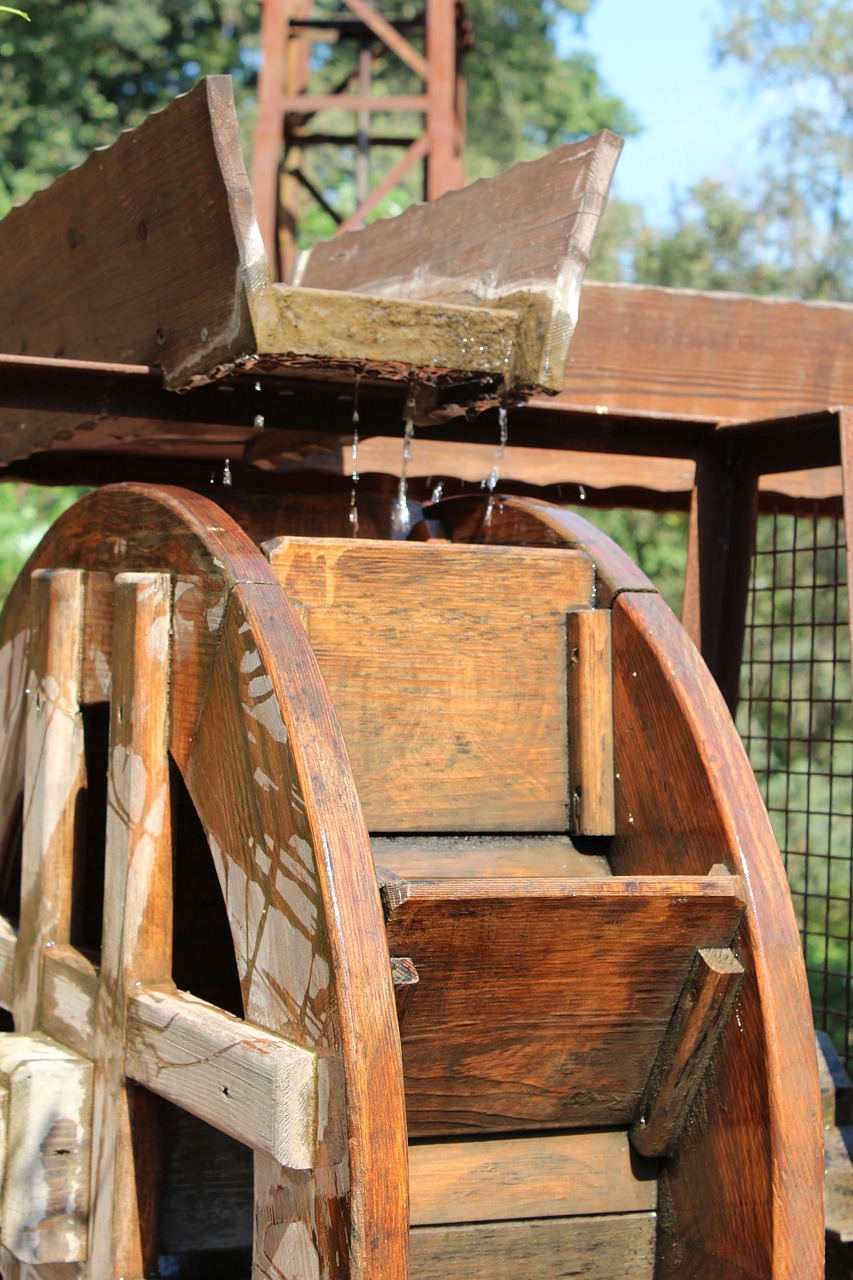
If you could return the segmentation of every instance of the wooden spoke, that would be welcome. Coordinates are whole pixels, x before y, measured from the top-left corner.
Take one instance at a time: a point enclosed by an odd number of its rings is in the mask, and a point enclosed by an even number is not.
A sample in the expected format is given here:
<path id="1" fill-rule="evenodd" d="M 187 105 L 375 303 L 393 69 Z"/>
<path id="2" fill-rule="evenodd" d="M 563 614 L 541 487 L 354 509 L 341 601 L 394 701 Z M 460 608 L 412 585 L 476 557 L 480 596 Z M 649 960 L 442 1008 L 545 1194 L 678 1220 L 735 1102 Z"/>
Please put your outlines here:
<path id="1" fill-rule="evenodd" d="M 93 1125 L 92 1211 L 90 1229 L 90 1280 L 116 1280 L 123 1276 L 142 1276 L 156 1260 L 146 1253 L 155 1243 L 153 1224 L 142 1220 L 143 1207 L 152 1203 L 142 1190 L 152 1175 L 156 1157 L 150 1141 L 157 1116 L 148 1097 L 124 1082 L 124 1042 L 127 990 L 140 980 L 167 981 L 171 978 L 172 864 L 167 743 L 167 696 L 169 671 L 170 581 L 166 575 L 122 575 L 116 579 L 113 637 L 113 695 L 111 703 L 107 829 L 102 957 L 95 1026 L 96 1074 Z"/>
<path id="2" fill-rule="evenodd" d="M 17 949 L 14 1011 L 17 1030 L 28 1031 L 36 1026 L 43 948 L 49 943 L 69 942 L 78 794 L 84 784 L 83 729 L 79 701 L 80 640 L 82 573 L 66 570 L 33 575 L 30 657 L 26 693 L 26 730 L 20 944 Z"/>

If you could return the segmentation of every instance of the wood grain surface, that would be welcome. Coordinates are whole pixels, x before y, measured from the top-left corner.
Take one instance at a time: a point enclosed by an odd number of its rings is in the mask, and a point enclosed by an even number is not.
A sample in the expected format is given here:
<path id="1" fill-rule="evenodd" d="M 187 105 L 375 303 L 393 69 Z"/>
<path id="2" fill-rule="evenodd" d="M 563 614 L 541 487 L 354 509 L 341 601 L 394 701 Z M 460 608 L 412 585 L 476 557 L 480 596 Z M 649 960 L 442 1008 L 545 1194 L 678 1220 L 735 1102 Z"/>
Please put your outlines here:
<path id="1" fill-rule="evenodd" d="M 599 1213 L 627 1213 L 656 1209 L 656 1163 L 633 1156 L 625 1130 L 610 1130 L 451 1142 L 414 1142 L 409 1149 L 411 1226 L 585 1215 Z"/>
<path id="2" fill-rule="evenodd" d="M 477 182 L 426 204 L 414 205 L 394 220 L 382 220 L 358 232 L 345 233 L 311 248 L 298 263 L 293 282 L 306 286 L 399 298 L 506 307 L 534 307 L 540 364 L 537 381 L 556 390 L 561 384 L 566 352 L 577 317 L 577 298 L 622 141 L 606 130 L 591 139 L 561 147 L 540 160 L 517 165 L 499 178 Z M 529 365 L 527 351 L 508 351 L 509 367 L 520 357 Z M 477 346 L 481 340 L 473 328 L 465 345 Z M 556 262 L 564 264 L 558 275 L 554 270 Z"/>
<path id="3" fill-rule="evenodd" d="M 820 1112 L 811 1015 L 799 939 L 781 858 L 743 748 L 720 695 L 692 645 L 659 596 L 625 592 L 614 603 L 613 632 L 617 791 L 617 835 L 610 854 L 616 873 L 694 873 L 720 860 L 742 876 L 749 906 L 735 947 L 745 970 L 738 1015 L 729 1022 L 700 1114 L 661 1175 L 660 1212 L 662 1232 L 676 1242 L 659 1264 L 662 1280 L 683 1275 L 695 1257 L 710 1256 L 708 1277 L 743 1274 L 774 1279 L 819 1276 L 823 1258 Z"/>
<path id="4" fill-rule="evenodd" d="M 517 1280 L 521 1276 L 536 1276 L 538 1280 L 560 1280 L 571 1275 L 590 1280 L 651 1280 L 655 1272 L 655 1215 L 637 1214 L 476 1224 L 438 1227 L 419 1227 L 412 1230 L 410 1273 L 414 1280 Z"/>
<path id="5" fill-rule="evenodd" d="M 37 1027 L 43 953 L 48 943 L 67 943 L 70 938 L 73 884 L 78 841 L 79 801 L 85 782 L 80 686 L 82 601 L 82 574 L 73 570 L 34 575 L 30 623 L 31 642 L 26 689 L 17 691 L 26 699 L 26 730 L 23 839 L 19 939 L 15 954 L 14 1016 L 17 1031 L 31 1031 Z"/>
<path id="6" fill-rule="evenodd" d="M 605 609 L 571 612 L 567 618 L 568 666 L 569 789 L 572 831 L 581 835 L 612 835 L 615 829 L 612 703 L 612 677 L 610 612 Z"/>
<path id="7" fill-rule="evenodd" d="M 695 650 L 665 604 L 622 552 L 579 517 L 526 499 L 512 499 L 505 522 L 492 520 L 491 536 L 551 542 L 559 531 L 563 545 L 578 545 L 596 561 L 597 598 L 613 607 L 616 834 L 609 851 L 615 875 L 702 874 L 721 862 L 742 876 L 748 907 L 734 947 L 745 971 L 736 1018 L 730 1019 L 709 1082 L 678 1149 L 661 1176 L 658 1280 L 689 1274 L 713 1280 L 741 1276 L 793 1280 L 820 1275 L 823 1263 L 820 1107 L 812 1044 L 813 1029 L 800 945 L 782 861 L 745 754 L 720 694 Z M 457 522 L 455 502 L 442 503 L 444 523 L 467 539 L 482 530 L 486 502 L 465 499 Z"/>
<path id="8" fill-rule="evenodd" d="M 589 562 L 580 556 L 551 549 L 454 547 L 438 544 L 287 538 L 268 546 L 271 569 L 291 598 L 305 608 L 307 633 L 340 719 L 368 826 L 372 831 L 565 831 L 567 825 L 566 694 L 565 613 L 591 603 L 592 580 Z"/>
<path id="9" fill-rule="evenodd" d="M 407 1262 L 406 1138 L 398 1030 L 388 954 L 370 848 L 338 728 L 303 629 L 260 554 L 228 516 L 203 497 L 129 486 L 92 495 L 57 525 L 13 593 L 0 624 L 5 652 L 13 654 L 26 627 L 32 570 L 57 568 L 120 577 L 111 598 L 118 629 L 108 641 L 110 591 L 99 578 L 90 593 L 93 615 L 82 628 L 84 685 L 100 702 L 111 695 L 114 749 L 129 765 L 113 762 L 104 944 L 105 967 L 98 989 L 96 1050 L 114 1071 L 123 967 L 158 937 L 156 959 L 169 979 L 168 930 L 152 909 L 139 930 L 138 895 L 152 866 L 141 852 L 127 868 L 128 848 L 149 849 L 159 838 L 146 802 L 139 810 L 140 777 L 151 785 L 166 764 L 166 746 L 187 783 L 221 877 L 248 1014 L 257 1024 L 320 1052 L 321 1110 L 318 1166 L 313 1172 L 285 1170 L 268 1156 L 256 1155 L 256 1272 L 274 1277 L 282 1268 L 332 1268 L 344 1257 L 351 1277 L 405 1277 Z M 67 953 L 51 970 L 49 1017 L 58 1028 L 91 992 L 91 975 Z M 15 742 L 25 687 L 23 663 L 15 663 L 3 729 L 8 750 Z M 158 582 L 166 581 L 173 626 L 147 625 L 137 611 Z M 111 1212 L 108 1192 L 96 1217 L 98 1240 L 117 1224 L 125 1237 L 135 1234 L 134 1211 Z M 123 942 L 122 852 L 137 929 Z M 98 1135 L 123 1124 L 104 1099 L 99 1105 Z M 99 1190 L 112 1176 L 105 1143 L 96 1139 Z M 164 637 L 170 642 L 170 668 L 145 658 Z M 121 592 L 142 593 L 134 607 L 117 603 Z M 162 684 L 168 674 L 171 700 L 167 722 Z M 128 1169 L 127 1148 L 118 1147 L 118 1166 Z M 144 725 L 160 716 L 162 733 Z M 120 1272 L 139 1276 L 142 1266 Z"/>
<path id="10" fill-rule="evenodd" d="M 92 1186 L 88 1257 L 92 1274 L 110 1280 L 144 1274 L 156 1265 L 156 1218 L 159 1140 L 155 1099 L 125 1080 L 126 993 L 136 982 L 170 981 L 172 953 L 172 841 L 168 754 L 168 699 L 171 626 L 171 581 L 164 573 L 117 575 L 113 629 L 114 683 L 110 711 L 110 759 L 106 836 L 103 930 L 100 972 L 95 1011 L 95 1077 L 92 1134 Z"/>
<path id="11" fill-rule="evenodd" d="M 662 1037 L 688 975 L 697 946 L 728 946 L 740 919 L 744 904 L 738 880 L 728 876 L 687 879 L 585 879 L 389 881 L 382 888 L 390 953 L 410 957 L 419 973 L 401 1032 L 410 1135 L 628 1124 L 633 1119 Z"/>
<path id="12" fill-rule="evenodd" d="M 853 365 L 849 355 L 853 333 L 853 309 L 850 305 L 634 285 L 587 282 L 582 291 L 576 335 L 566 361 L 563 400 L 574 405 L 693 415 L 712 422 L 728 418 L 749 420 L 820 409 L 853 401 Z"/>

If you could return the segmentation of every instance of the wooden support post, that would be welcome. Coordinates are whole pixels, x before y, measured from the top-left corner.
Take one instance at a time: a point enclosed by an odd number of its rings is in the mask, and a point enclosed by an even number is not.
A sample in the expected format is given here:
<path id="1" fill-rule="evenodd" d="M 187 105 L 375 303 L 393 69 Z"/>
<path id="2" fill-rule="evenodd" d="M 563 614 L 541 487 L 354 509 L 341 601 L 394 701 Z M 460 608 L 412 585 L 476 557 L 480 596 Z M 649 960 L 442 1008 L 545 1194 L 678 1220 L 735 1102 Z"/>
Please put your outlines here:
<path id="1" fill-rule="evenodd" d="M 79 701 L 83 599 L 83 574 L 75 570 L 39 571 L 32 575 L 31 618 L 31 643 L 27 685 L 23 855 L 19 943 L 16 949 L 14 1011 L 17 1031 L 32 1031 L 37 1024 L 43 952 L 46 945 L 68 942 L 70 935 L 78 797 L 86 782 L 82 717 Z"/>
<path id="2" fill-rule="evenodd" d="M 593 835 L 612 835 L 615 831 L 615 809 L 612 705 L 611 615 L 608 609 L 570 613 L 567 617 L 568 649 L 568 685 L 570 829 L 576 834 Z"/>
<path id="3" fill-rule="evenodd" d="M 426 162 L 426 199 L 430 200 L 465 184 L 459 144 L 459 131 L 455 108 L 455 98 L 457 67 L 456 0 L 426 0 L 426 45 L 428 69 L 427 91 L 428 105 L 426 125 L 429 142 L 429 150 Z"/>
<path id="4" fill-rule="evenodd" d="M 629 1133 L 635 1148 L 644 1156 L 668 1156 L 673 1154 L 705 1074 L 724 1032 L 743 978 L 743 968 L 731 950 L 725 948 L 699 949 L 687 982 L 672 1017 L 641 1100 L 637 1117 Z"/>
<path id="5" fill-rule="evenodd" d="M 156 1105 L 148 1094 L 124 1081 L 124 1049 L 127 991 L 138 981 L 163 982 L 171 979 L 172 895 L 172 851 L 168 751 L 168 698 L 170 642 L 170 579 L 158 574 L 120 574 L 116 579 L 113 642 L 113 695 L 111 705 L 107 830 L 101 975 L 97 998 L 95 1044 L 97 1064 L 93 1122 L 92 1211 L 90 1226 L 90 1280 L 116 1280 L 148 1274 L 156 1262 L 157 1158 Z"/>
<path id="6" fill-rule="evenodd" d="M 843 495 L 844 515 L 848 570 L 847 575 L 847 583 L 849 622 L 851 634 L 851 644 L 853 648 L 853 573 L 850 568 L 853 551 L 853 407 L 842 407 L 838 413 Z"/>
<path id="7" fill-rule="evenodd" d="M 754 472 L 739 471 L 723 440 L 710 442 L 702 447 L 697 458 L 695 486 L 691 506 L 687 569 L 681 621 L 705 660 L 733 716 L 737 708 L 749 573 L 754 544 L 758 497 L 758 479 Z"/>

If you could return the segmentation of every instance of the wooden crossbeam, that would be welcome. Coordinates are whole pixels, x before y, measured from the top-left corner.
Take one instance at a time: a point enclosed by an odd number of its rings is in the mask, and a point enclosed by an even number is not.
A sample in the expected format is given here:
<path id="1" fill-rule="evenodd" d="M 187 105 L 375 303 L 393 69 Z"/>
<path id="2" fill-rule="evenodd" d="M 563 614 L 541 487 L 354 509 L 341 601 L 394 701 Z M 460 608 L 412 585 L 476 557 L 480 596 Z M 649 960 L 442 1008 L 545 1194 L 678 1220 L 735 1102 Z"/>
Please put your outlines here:
<path id="1" fill-rule="evenodd" d="M 247 1145 L 271 1156 L 276 1163 L 296 1170 L 313 1167 L 317 1117 L 317 1054 L 251 1025 L 185 993 L 149 989 L 132 992 L 128 1001 L 126 1074 L 158 1094 Z"/>

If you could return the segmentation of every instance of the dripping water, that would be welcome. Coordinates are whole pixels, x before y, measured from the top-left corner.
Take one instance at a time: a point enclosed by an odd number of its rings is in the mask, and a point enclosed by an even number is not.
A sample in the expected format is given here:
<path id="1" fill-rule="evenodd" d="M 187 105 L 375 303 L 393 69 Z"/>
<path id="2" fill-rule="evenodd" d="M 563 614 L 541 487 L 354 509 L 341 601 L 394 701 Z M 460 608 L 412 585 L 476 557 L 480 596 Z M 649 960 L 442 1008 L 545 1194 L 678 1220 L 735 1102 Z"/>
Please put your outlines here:
<path id="1" fill-rule="evenodd" d="M 579 497 L 580 502 L 585 502 L 587 497 L 585 488 L 583 484 L 581 484 L 578 491 Z"/>
<path id="2" fill-rule="evenodd" d="M 392 528 L 395 533 L 402 536 L 409 532 L 410 520 L 407 497 L 408 475 L 408 466 L 411 456 L 411 448 L 414 435 L 415 393 L 414 387 L 410 387 L 405 408 L 405 424 L 398 494 L 392 517 Z"/>
<path id="3" fill-rule="evenodd" d="M 494 463 L 487 478 L 481 483 L 481 487 L 487 489 L 489 493 L 489 497 L 485 517 L 486 524 L 490 523 L 495 500 L 495 492 L 498 482 L 508 440 L 508 411 L 506 403 L 502 402 L 499 406 L 498 412 L 499 430 L 499 441 Z"/>
<path id="4" fill-rule="evenodd" d="M 359 520 L 357 502 L 357 487 L 359 482 L 358 461 L 359 437 L 359 419 L 358 403 L 359 381 L 357 376 L 354 391 L 351 424 L 352 422 L 352 450 L 351 454 L 352 462 L 352 483 L 349 512 L 348 516 L 351 535 L 357 538 L 359 530 Z"/>
<path id="5" fill-rule="evenodd" d="M 440 502 L 443 495 L 443 489 L 444 487 L 442 482 L 438 482 L 433 489 L 431 495 L 431 499 L 432 503 L 436 503 Z"/>
<path id="6" fill-rule="evenodd" d="M 222 475 L 222 485 L 225 487 L 232 487 L 232 474 L 230 464 L 230 459 L 226 458 L 224 464 Z"/>
<path id="7" fill-rule="evenodd" d="M 498 413 L 499 417 L 499 443 L 494 463 L 488 476 L 482 483 L 481 487 L 487 488 L 492 496 L 499 482 L 501 465 L 504 459 L 508 438 L 508 411 L 506 406 L 503 402 L 499 407 Z"/>

